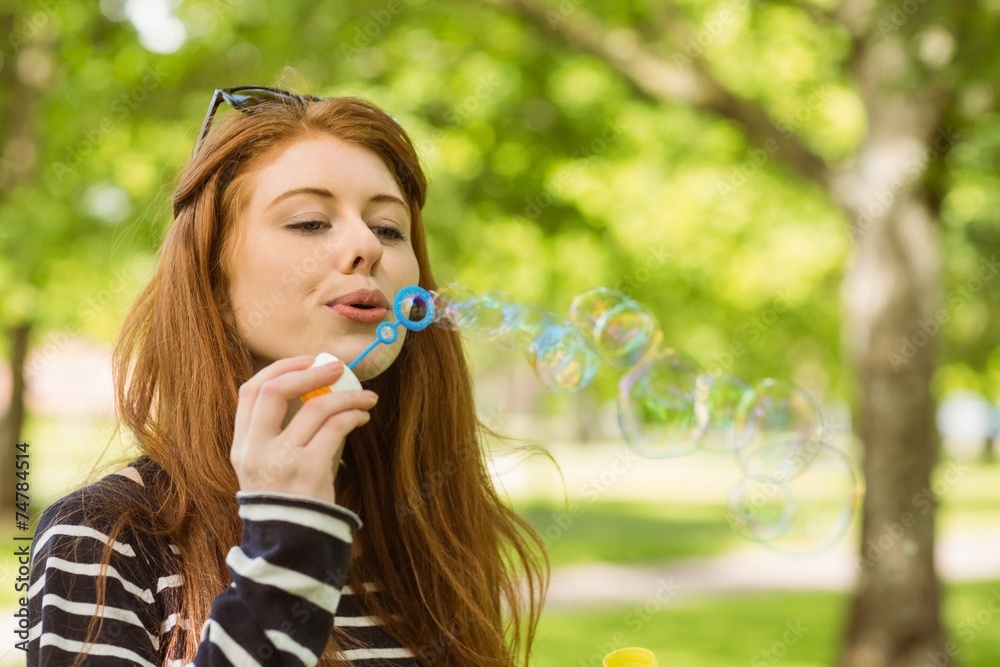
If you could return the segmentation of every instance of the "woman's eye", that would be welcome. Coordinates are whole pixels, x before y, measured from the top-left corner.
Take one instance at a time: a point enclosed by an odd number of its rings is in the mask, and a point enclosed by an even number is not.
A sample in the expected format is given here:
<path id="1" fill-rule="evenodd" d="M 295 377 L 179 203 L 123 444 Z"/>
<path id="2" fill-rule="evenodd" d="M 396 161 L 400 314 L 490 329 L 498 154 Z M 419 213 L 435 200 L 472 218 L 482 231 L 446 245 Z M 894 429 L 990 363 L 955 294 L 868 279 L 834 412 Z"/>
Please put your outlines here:
<path id="1" fill-rule="evenodd" d="M 316 232 L 325 227 L 326 223 L 316 220 L 304 221 L 286 226 L 291 229 L 300 230 L 306 232 Z"/>
<path id="2" fill-rule="evenodd" d="M 371 228 L 380 238 L 391 241 L 405 241 L 405 236 L 399 228 L 391 225 L 387 225 L 383 226 L 379 225 Z"/>

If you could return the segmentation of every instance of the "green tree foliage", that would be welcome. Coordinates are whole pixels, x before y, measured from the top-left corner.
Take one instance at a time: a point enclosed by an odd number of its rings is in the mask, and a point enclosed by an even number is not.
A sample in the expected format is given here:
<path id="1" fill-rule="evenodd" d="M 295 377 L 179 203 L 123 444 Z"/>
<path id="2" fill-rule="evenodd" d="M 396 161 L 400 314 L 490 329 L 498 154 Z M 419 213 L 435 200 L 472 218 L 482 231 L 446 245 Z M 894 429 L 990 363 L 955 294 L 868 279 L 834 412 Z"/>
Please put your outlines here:
<path id="1" fill-rule="evenodd" d="M 120 2 L 91 5 L 52 2 L 20 6 L 4 47 L 5 65 L 41 86 L 35 112 L 38 179 L 5 194 L 1 208 L 5 315 L 8 322 L 36 309 L 44 327 L 70 327 L 107 340 L 115 333 L 115 317 L 142 280 L 167 218 L 167 202 L 174 176 L 188 153 L 212 89 L 219 86 L 278 82 L 324 94 L 368 95 L 397 115 L 416 138 L 433 182 L 427 214 L 438 273 L 479 290 L 503 288 L 518 298 L 562 312 L 576 292 L 598 284 L 624 289 L 652 307 L 665 329 L 665 341 L 695 355 L 703 364 L 754 379 L 769 375 L 790 377 L 825 394 L 844 390 L 838 347 L 838 282 L 851 237 L 822 193 L 798 180 L 764 147 L 750 145 L 731 124 L 684 108 L 650 106 L 598 60 L 552 43 L 516 19 L 485 7 L 401 1 L 353 7 L 338 3 L 267 3 L 251 0 L 182 3 L 175 10 L 188 34 L 174 53 L 151 53 Z M 811 6 L 676 3 L 667 14 L 653 4 L 635 2 L 590 8 L 602 19 L 652 37 L 678 24 L 692 27 L 693 39 L 676 59 L 709 58 L 719 79 L 765 106 L 788 134 L 828 159 L 846 155 L 866 130 L 855 93 L 836 68 L 850 41 L 842 31 L 813 20 Z M 977 123 L 958 137 L 961 147 L 949 156 L 945 211 L 949 285 L 959 289 L 973 279 L 998 246 L 990 160 L 997 128 L 987 76 L 961 62 L 948 62 L 938 75 L 971 78 L 965 94 Z M 998 333 L 995 272 L 980 289 L 950 301 L 945 327 L 951 343 L 944 387 L 964 381 L 997 392 L 1000 362 L 993 350 Z M 553 22 L 582 3 L 552 8 Z M 114 303 L 87 298 L 118 289 Z M 940 17 L 943 31 L 961 15 Z M 505 267 L 502 286 L 496 280 L 498 266 Z"/>

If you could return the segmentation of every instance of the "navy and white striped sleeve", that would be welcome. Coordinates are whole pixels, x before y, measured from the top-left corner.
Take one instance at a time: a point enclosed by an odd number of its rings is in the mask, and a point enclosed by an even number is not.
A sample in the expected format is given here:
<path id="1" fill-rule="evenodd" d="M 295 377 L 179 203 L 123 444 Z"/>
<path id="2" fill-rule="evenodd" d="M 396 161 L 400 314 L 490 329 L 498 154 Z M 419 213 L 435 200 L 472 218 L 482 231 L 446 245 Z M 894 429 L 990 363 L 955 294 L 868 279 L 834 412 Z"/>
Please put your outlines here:
<path id="1" fill-rule="evenodd" d="M 99 498 L 99 486 L 80 490 L 61 499 L 45 510 L 40 518 L 33 542 L 28 594 L 29 643 L 27 649 L 27 665 L 61 666 L 71 664 L 80 652 L 88 653 L 87 664 L 114 666 L 135 665 L 155 667 L 159 650 L 159 618 L 154 575 L 142 555 L 137 534 L 127 529 L 113 540 L 108 535 L 111 522 L 88 510 Z M 107 569 L 102 572 L 100 557 L 105 544 L 112 546 L 111 559 Z M 99 633 L 86 644 L 88 626 L 96 617 L 101 623 Z M 100 576 L 106 581 L 104 602 L 98 606 L 97 585 Z"/>
<path id="2" fill-rule="evenodd" d="M 236 496 L 243 527 L 242 543 L 229 551 L 225 561 L 234 583 L 213 600 L 211 616 L 202 627 L 200 647 L 194 661 L 196 667 L 275 665 L 299 666 L 316 664 L 332 632 L 334 618 L 347 577 L 352 547 L 352 531 L 362 527 L 358 515 L 340 506 L 298 496 L 270 493 L 240 493 Z"/>
<path id="3" fill-rule="evenodd" d="M 193 663 L 197 667 L 303 666 L 316 664 L 330 636 L 351 558 L 352 531 L 361 528 L 361 518 L 344 507 L 290 494 L 240 493 L 236 494 L 243 528 L 241 545 L 230 550 L 225 561 L 234 582 L 213 600 L 211 614 L 202 628 L 199 648 Z M 33 544 L 28 613 L 30 626 L 27 665 L 55 667 L 70 665 L 82 653 L 87 653 L 86 664 L 104 667 L 153 667 L 161 662 L 165 625 L 169 624 L 160 594 L 166 581 L 178 577 L 154 557 L 168 547 L 130 526 L 114 541 L 108 536 L 109 522 L 86 510 L 100 501 L 94 486 L 65 497 L 43 512 Z M 102 573 L 99 558 L 105 543 L 113 547 L 108 569 Z M 97 605 L 97 581 L 102 575 L 106 581 L 106 600 Z M 88 624 L 95 617 L 102 621 L 97 637 L 88 637 Z"/>

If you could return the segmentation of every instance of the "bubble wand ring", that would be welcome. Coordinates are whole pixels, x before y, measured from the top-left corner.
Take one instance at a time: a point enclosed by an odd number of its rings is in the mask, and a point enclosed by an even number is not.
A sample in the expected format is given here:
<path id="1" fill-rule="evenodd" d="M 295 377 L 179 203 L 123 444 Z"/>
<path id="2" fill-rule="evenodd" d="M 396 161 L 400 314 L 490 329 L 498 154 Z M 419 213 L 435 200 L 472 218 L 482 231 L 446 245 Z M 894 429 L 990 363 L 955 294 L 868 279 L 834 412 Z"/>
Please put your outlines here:
<path id="1" fill-rule="evenodd" d="M 352 369 L 380 343 L 391 344 L 398 338 L 398 327 L 402 326 L 410 331 L 419 331 L 425 329 L 433 322 L 435 314 L 434 301 L 429 291 L 415 285 L 410 285 L 399 290 L 394 298 L 393 309 L 396 321 L 379 323 L 376 332 L 376 339 L 346 367 Z M 403 307 L 407 300 L 412 300 L 413 306 L 422 301 L 425 311 L 423 315 L 419 320 L 410 320 L 408 314 L 403 314 Z"/>

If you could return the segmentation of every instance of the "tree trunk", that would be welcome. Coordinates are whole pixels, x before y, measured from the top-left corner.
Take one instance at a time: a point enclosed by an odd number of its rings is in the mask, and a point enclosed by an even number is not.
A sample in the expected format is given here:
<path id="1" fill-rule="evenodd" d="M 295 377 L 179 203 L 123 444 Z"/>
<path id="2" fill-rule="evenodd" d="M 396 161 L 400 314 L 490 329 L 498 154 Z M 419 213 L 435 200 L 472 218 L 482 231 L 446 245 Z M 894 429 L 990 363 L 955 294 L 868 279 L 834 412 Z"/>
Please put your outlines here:
<path id="1" fill-rule="evenodd" d="M 984 439 L 983 446 L 980 459 L 982 463 L 990 465 L 996 463 L 996 454 L 995 447 L 997 434 L 992 431 Z"/>
<path id="2" fill-rule="evenodd" d="M 939 612 L 940 593 L 934 567 L 935 501 L 931 479 L 939 448 L 930 383 L 936 362 L 940 303 L 939 247 L 931 208 L 914 193 L 891 205 L 885 216 L 859 232 L 853 259 L 844 283 L 844 300 L 849 312 L 845 337 L 857 379 L 857 434 L 865 444 L 864 475 L 868 482 L 863 506 L 859 582 L 855 591 L 841 661 L 842 667 L 915 667 L 955 665 L 945 651 Z"/>
<path id="3" fill-rule="evenodd" d="M 11 343 L 11 357 L 12 389 L 10 405 L 2 421 L 3 427 L 0 431 L 0 479 L 4 480 L 4 487 L 10 489 L 10 495 L 4 498 L 0 512 L 6 514 L 12 512 L 14 507 L 14 466 L 17 444 L 20 440 L 25 415 L 24 402 L 25 379 L 24 370 L 32 324 L 27 321 L 9 329 Z"/>
<path id="4" fill-rule="evenodd" d="M 39 101 L 51 77 L 51 72 L 41 75 L 30 66 L 20 67 L 21 59 L 29 49 L 35 49 L 36 59 L 34 69 L 45 70 L 44 62 L 52 58 L 52 34 L 47 35 L 45 30 L 31 30 L 29 34 L 18 33 L 21 19 L 26 12 L 16 4 L 11 8 L 0 9 L 0 30 L 14 44 L 14 34 L 25 40 L 12 48 L 6 66 L 0 65 L 0 89 L 8 94 L 7 105 L 0 104 L 0 154 L 7 158 L 6 169 L 0 169 L 0 201 L 6 198 L 10 192 L 21 186 L 36 182 L 39 176 L 39 145 L 36 134 Z M 30 311 L 17 315 L 22 321 L 9 329 L 12 381 L 11 403 L 7 412 L 0 421 L 0 483 L 6 489 L 10 489 L 9 503 L 4 499 L 0 513 L 14 511 L 14 478 L 16 446 L 21 437 L 25 415 L 24 397 L 25 383 L 24 370 L 30 337 L 34 323 L 34 314 Z"/>
<path id="5" fill-rule="evenodd" d="M 593 442 L 601 437 L 600 406 L 597 395 L 592 386 L 588 386 L 572 395 L 575 430 L 575 440 L 584 443 Z"/>

